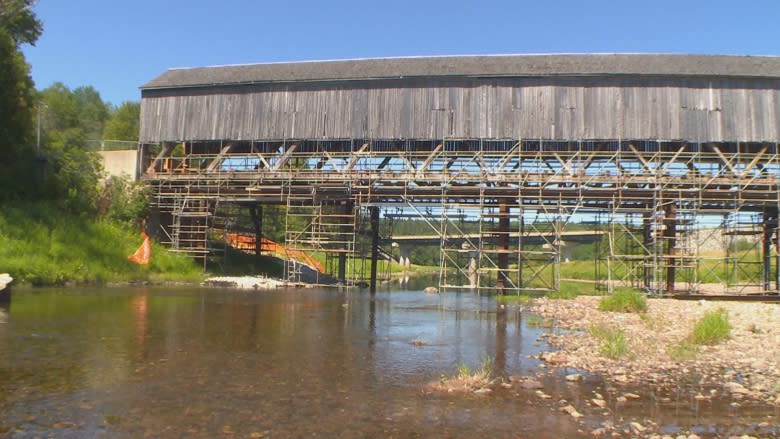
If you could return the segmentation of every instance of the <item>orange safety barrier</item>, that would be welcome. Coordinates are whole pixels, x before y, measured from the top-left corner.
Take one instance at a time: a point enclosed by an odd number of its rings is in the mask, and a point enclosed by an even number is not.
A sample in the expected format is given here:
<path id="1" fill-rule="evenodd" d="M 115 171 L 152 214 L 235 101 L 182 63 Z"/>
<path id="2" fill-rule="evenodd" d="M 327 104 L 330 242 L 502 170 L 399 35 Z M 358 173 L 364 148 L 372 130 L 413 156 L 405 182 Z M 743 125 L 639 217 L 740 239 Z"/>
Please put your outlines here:
<path id="1" fill-rule="evenodd" d="M 303 251 L 297 250 L 289 249 L 280 244 L 266 238 L 261 237 L 261 251 L 272 253 L 284 259 L 291 259 L 309 266 L 315 269 L 321 273 L 325 271 L 323 265 Z M 239 249 L 246 252 L 254 252 L 255 248 L 255 236 L 236 233 L 225 233 L 227 243 L 235 248 Z"/>
<path id="2" fill-rule="evenodd" d="M 149 236 L 145 232 L 141 232 L 141 234 L 144 239 L 143 243 L 141 245 L 133 254 L 128 256 L 128 260 L 137 264 L 142 265 L 148 265 L 151 259 L 152 252 L 151 241 Z"/>

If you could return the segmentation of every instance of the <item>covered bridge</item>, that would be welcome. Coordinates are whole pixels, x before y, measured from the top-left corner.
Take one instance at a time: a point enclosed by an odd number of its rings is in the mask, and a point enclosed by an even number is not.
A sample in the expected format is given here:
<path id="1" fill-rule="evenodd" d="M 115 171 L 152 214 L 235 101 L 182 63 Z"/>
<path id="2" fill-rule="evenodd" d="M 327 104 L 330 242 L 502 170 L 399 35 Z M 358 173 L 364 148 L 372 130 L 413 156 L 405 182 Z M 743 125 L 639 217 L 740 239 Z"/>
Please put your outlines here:
<path id="1" fill-rule="evenodd" d="M 572 219 L 589 218 L 612 232 L 609 239 L 635 234 L 632 246 L 609 242 L 604 284 L 610 288 L 618 282 L 637 283 L 651 291 L 695 290 L 703 283 L 722 282 L 730 292 L 744 283 L 763 291 L 778 290 L 777 228 L 780 125 L 780 57 L 594 54 L 428 57 L 282 63 L 171 69 L 142 86 L 141 127 L 144 178 L 154 186 L 163 239 L 179 249 L 204 255 L 208 250 L 206 239 L 218 203 L 248 206 L 283 204 L 301 230 L 287 230 L 286 245 L 297 250 L 337 254 L 338 278 L 345 281 L 345 259 L 360 258 L 356 237 L 365 216 L 375 232 L 380 209 L 395 205 L 426 219 L 441 237 L 442 287 L 452 284 L 445 274 L 453 270 L 473 288 L 558 289 L 561 233 Z M 723 276 L 701 275 L 703 257 L 697 236 L 707 221 L 713 221 L 719 237 L 750 236 L 762 255 L 755 279 L 730 279 L 734 255 L 723 255 Z M 455 218 L 477 218 L 481 240 L 465 246 Z M 542 250 L 509 241 L 510 233 L 553 236 Z M 478 261 L 457 256 L 480 249 Z"/>

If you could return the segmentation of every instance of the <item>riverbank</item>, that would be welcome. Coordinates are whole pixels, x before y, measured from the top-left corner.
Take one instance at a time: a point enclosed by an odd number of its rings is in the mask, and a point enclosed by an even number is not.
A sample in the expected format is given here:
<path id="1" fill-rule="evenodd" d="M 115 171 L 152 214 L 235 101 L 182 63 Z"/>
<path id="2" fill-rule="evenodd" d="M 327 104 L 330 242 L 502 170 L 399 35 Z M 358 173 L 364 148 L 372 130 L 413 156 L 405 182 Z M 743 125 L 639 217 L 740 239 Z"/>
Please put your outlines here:
<path id="1" fill-rule="evenodd" d="M 546 341 L 559 350 L 542 353 L 539 357 L 549 366 L 559 368 L 574 368 L 602 376 L 616 385 L 643 385 L 662 388 L 675 388 L 682 381 L 713 390 L 696 395 L 697 399 L 710 399 L 720 391 L 729 393 L 737 405 L 742 400 L 753 400 L 780 406 L 780 368 L 777 361 L 780 356 L 780 304 L 700 301 L 696 302 L 668 299 L 649 299 L 647 312 L 642 314 L 599 311 L 599 297 L 580 296 L 571 300 L 536 299 L 527 305 L 531 311 L 545 319 L 545 323 L 557 329 L 546 335 Z M 731 329 L 729 337 L 719 343 L 693 346 L 686 342 L 695 324 L 706 313 L 722 309 L 727 314 Z M 594 327 L 622 331 L 625 351 L 617 358 L 610 358 L 604 352 L 604 341 Z"/>
<path id="2" fill-rule="evenodd" d="M 200 283 L 203 278 L 202 268 L 187 255 L 174 253 L 157 244 L 152 244 L 152 256 L 149 265 L 138 265 L 128 261 L 127 256 L 133 253 L 143 241 L 140 232 L 121 222 L 76 215 L 54 209 L 47 205 L 31 203 L 14 207 L 6 207 L 0 211 L 0 270 L 9 273 L 18 285 L 51 286 L 100 284 L 147 281 L 154 283 L 165 282 L 185 282 Z"/>

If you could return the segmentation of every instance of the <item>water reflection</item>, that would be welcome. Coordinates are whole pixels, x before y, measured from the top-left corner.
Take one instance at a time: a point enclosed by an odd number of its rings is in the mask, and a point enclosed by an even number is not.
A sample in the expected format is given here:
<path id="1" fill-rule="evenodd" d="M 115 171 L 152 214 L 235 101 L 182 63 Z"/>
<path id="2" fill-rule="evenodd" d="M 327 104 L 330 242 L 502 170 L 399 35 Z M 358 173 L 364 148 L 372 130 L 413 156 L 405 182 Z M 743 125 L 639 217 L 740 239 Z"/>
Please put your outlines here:
<path id="1" fill-rule="evenodd" d="M 7 320 L 0 328 L 0 433 L 17 436 L 208 437 L 223 435 L 241 437 L 298 437 L 316 434 L 327 437 L 474 437 L 489 434 L 500 437 L 571 437 L 590 427 L 559 414 L 555 402 L 543 402 L 530 391 L 496 392 L 488 397 L 424 394 L 423 387 L 463 363 L 473 368 L 490 356 L 499 375 L 526 375 L 540 371 L 534 356 L 546 347 L 538 341 L 542 329 L 528 325 L 526 316 L 515 308 L 502 308 L 491 298 L 468 293 L 429 295 L 416 291 L 365 293 L 345 293 L 308 290 L 267 293 L 184 289 L 71 289 L 22 292 L 15 296 L 12 309 L 4 309 Z M 576 389 L 552 376 L 545 378 L 546 391 L 582 405 L 599 382 L 586 382 Z"/>

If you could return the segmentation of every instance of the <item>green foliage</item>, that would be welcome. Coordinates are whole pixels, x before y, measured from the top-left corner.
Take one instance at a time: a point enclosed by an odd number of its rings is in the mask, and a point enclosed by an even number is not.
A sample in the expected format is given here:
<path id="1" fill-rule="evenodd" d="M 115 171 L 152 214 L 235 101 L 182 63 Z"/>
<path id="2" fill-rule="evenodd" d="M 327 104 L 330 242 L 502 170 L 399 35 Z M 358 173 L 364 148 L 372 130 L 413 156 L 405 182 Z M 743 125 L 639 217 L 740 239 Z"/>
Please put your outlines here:
<path id="1" fill-rule="evenodd" d="M 616 328 L 612 328 L 602 325 L 595 325 L 590 328 L 590 334 L 600 342 L 599 351 L 605 357 L 615 360 L 622 358 L 628 355 L 630 350 L 628 341 L 623 330 Z"/>
<path id="2" fill-rule="evenodd" d="M 0 32 L 5 32 L 11 37 L 15 45 L 28 44 L 34 45 L 37 40 L 41 35 L 43 27 L 42 23 L 35 15 L 31 9 L 35 2 L 34 0 L 0 0 Z"/>
<path id="3" fill-rule="evenodd" d="M 679 362 L 688 361 L 695 359 L 699 351 L 699 346 L 691 342 L 689 338 L 683 340 L 668 347 L 666 351 L 672 360 Z"/>
<path id="4" fill-rule="evenodd" d="M 111 176 L 105 182 L 102 196 L 98 206 L 99 212 L 104 217 L 111 220 L 121 222 L 130 225 L 138 225 L 143 218 L 148 214 L 151 190 L 149 186 L 140 182 L 132 182 L 125 178 L 115 176 Z"/>
<path id="5" fill-rule="evenodd" d="M 140 103 L 136 102 L 124 102 L 112 112 L 105 126 L 103 133 L 103 139 L 133 141 L 137 141 L 139 137 L 140 127 Z"/>
<path id="6" fill-rule="evenodd" d="M 547 294 L 547 298 L 551 299 L 560 300 L 568 300 L 576 298 L 580 293 L 580 285 L 573 283 L 567 283 L 561 282 L 560 286 L 558 290 Z"/>
<path id="7" fill-rule="evenodd" d="M 40 93 L 42 118 L 41 122 L 43 154 L 46 159 L 46 169 L 41 183 L 42 189 L 40 198 L 52 200 L 56 205 L 74 213 L 91 214 L 96 211 L 101 170 L 99 155 L 87 148 L 87 141 L 90 137 L 99 136 L 107 114 L 107 107 L 102 101 L 98 93 L 91 87 L 80 87 L 73 91 L 61 83 L 55 83 Z"/>
<path id="8" fill-rule="evenodd" d="M 61 285 L 72 282 L 79 283 L 101 283 L 113 281 L 144 280 L 193 280 L 202 278 L 201 270 L 186 256 L 167 252 L 162 246 L 154 245 L 150 266 L 140 266 L 129 262 L 126 256 L 134 252 L 143 241 L 137 232 L 118 222 L 86 220 L 81 216 L 56 209 L 45 203 L 34 203 L 0 210 L 0 266 L 20 282 L 36 285 Z"/>
<path id="9" fill-rule="evenodd" d="M 33 120 L 34 106 L 34 87 L 29 74 L 29 68 L 22 53 L 17 49 L 12 37 L 0 26 L 0 151 L 3 155 L 0 165 L 0 201 L 14 201 L 31 197 L 34 192 L 35 160 Z"/>
<path id="10" fill-rule="evenodd" d="M 603 297 L 599 303 L 599 310 L 611 312 L 632 313 L 642 313 L 646 312 L 648 307 L 646 298 L 642 293 L 634 289 L 627 289 L 617 289 L 612 295 Z"/>
<path id="11" fill-rule="evenodd" d="M 698 345 L 703 345 L 714 344 L 728 338 L 731 330 L 731 326 L 728 320 L 727 312 L 724 309 L 720 308 L 706 312 L 694 327 L 690 338 L 691 342 Z"/>

